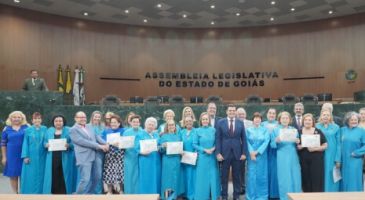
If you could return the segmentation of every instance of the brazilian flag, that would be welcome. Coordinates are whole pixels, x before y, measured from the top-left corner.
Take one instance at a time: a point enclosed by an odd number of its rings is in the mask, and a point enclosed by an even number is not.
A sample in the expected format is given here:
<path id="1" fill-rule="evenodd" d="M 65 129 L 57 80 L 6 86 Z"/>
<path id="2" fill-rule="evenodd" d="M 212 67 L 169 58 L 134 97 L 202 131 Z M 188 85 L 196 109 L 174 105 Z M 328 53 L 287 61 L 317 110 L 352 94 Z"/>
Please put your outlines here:
<path id="1" fill-rule="evenodd" d="M 60 92 L 64 92 L 64 88 L 63 75 L 63 70 L 61 65 L 59 65 L 58 70 L 57 84 L 57 88 L 59 89 L 56 89 Z"/>
<path id="2" fill-rule="evenodd" d="M 71 70 L 69 66 L 70 65 L 67 65 L 66 70 L 66 81 L 65 92 L 66 94 L 70 94 L 72 89 L 72 85 L 71 74 Z"/>

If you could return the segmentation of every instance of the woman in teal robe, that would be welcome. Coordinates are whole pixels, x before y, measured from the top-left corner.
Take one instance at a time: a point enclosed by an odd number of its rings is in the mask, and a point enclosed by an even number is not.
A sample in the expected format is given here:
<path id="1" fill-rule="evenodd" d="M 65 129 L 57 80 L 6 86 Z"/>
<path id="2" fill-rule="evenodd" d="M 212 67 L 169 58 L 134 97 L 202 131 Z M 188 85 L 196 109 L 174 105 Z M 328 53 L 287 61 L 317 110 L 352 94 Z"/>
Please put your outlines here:
<path id="1" fill-rule="evenodd" d="M 193 147 L 197 150 L 198 154 L 197 162 L 196 167 L 196 177 L 194 199 L 197 200 L 207 200 L 209 199 L 216 200 L 219 198 L 221 189 L 220 182 L 220 177 L 218 167 L 218 163 L 215 154 L 215 128 L 210 126 L 210 118 L 207 112 L 201 114 L 200 119 L 201 127 L 197 129 L 193 137 Z"/>
<path id="2" fill-rule="evenodd" d="M 99 111 L 94 111 L 91 115 L 90 119 L 90 123 L 89 123 L 93 129 L 96 135 L 102 137 L 102 135 L 105 129 L 105 127 L 103 123 L 103 116 L 101 112 Z M 96 158 L 97 159 L 99 159 L 98 163 L 104 163 L 104 152 L 100 151 L 97 151 Z M 95 192 L 97 194 L 102 194 L 103 188 L 103 184 L 101 179 L 99 183 L 96 187 Z M 102 167 L 101 168 L 102 170 Z"/>
<path id="3" fill-rule="evenodd" d="M 48 144 L 50 139 L 55 139 L 55 132 L 61 132 L 60 139 L 66 139 L 67 143 L 67 150 L 61 152 L 62 172 L 64 180 L 66 194 L 70 194 L 75 192 L 76 187 L 77 175 L 77 171 L 74 152 L 73 149 L 73 145 L 69 136 L 69 127 L 66 127 L 66 122 L 64 117 L 60 115 L 53 117 L 53 125 L 55 126 L 48 129 L 43 142 L 44 147 L 48 148 Z M 53 165 L 52 167 L 53 161 L 53 151 L 47 151 L 45 167 L 45 170 L 43 186 L 43 194 L 52 194 L 52 183 L 54 183 L 53 178 Z"/>
<path id="4" fill-rule="evenodd" d="M 138 174 L 139 174 L 138 169 L 138 153 L 135 148 L 128 148 L 130 149 L 125 149 L 124 160 L 124 193 L 127 194 L 138 194 L 139 189 Z M 130 117 L 132 127 L 126 130 L 123 134 L 123 136 L 132 136 L 136 137 L 137 135 L 142 133 L 143 131 L 140 127 L 140 122 L 141 118 L 137 115 L 134 115 Z"/>
<path id="5" fill-rule="evenodd" d="M 161 185 L 161 189 L 160 194 L 162 199 L 165 199 L 165 191 L 172 190 L 173 192 L 171 199 L 175 199 L 180 196 L 184 193 L 184 184 L 183 180 L 182 167 L 180 162 L 181 158 L 181 154 L 166 155 L 166 148 L 167 142 L 180 142 L 182 141 L 180 133 L 177 130 L 175 122 L 172 119 L 166 122 L 165 129 L 160 138 L 161 149 L 162 159 L 162 166 Z"/>
<path id="6" fill-rule="evenodd" d="M 183 150 L 186 151 L 190 152 L 194 152 L 196 151 L 194 147 L 193 146 L 193 139 L 195 132 L 196 134 L 196 130 L 197 129 L 193 128 L 193 118 L 189 116 L 182 120 L 182 127 L 186 127 L 183 130 L 182 128 L 180 133 L 181 133 L 183 144 Z M 182 162 L 183 176 L 184 176 L 185 194 L 184 196 L 189 200 L 194 199 L 195 181 L 196 166 L 183 163 Z"/>
<path id="7" fill-rule="evenodd" d="M 246 138 L 248 147 L 249 155 L 247 158 L 247 171 L 246 194 L 246 200 L 251 200 L 268 199 L 268 191 L 269 187 L 268 180 L 268 167 L 267 148 L 269 144 L 270 140 L 270 136 L 267 129 L 263 126 L 260 126 L 261 121 L 262 117 L 260 113 L 253 113 L 253 127 L 246 129 Z"/>
<path id="8" fill-rule="evenodd" d="M 320 129 L 325 136 L 327 141 L 327 149 L 325 150 L 324 157 L 324 192 L 338 192 L 340 185 L 340 181 L 334 183 L 333 174 L 333 170 L 335 166 L 340 167 L 341 159 L 341 148 L 340 133 L 340 129 L 338 125 L 333 122 L 332 115 L 329 110 L 322 110 L 319 120 L 319 123 L 316 124 L 316 128 Z"/>
<path id="9" fill-rule="evenodd" d="M 152 117 L 148 117 L 145 122 L 145 130 L 138 134 L 135 139 L 135 150 L 139 153 L 138 160 L 138 173 L 139 171 L 138 178 L 139 187 L 138 194 L 159 194 L 161 186 L 161 159 L 159 151 L 149 152 L 141 152 L 140 141 L 147 140 L 156 140 L 157 144 L 159 140 L 159 135 L 156 130 L 157 124 L 157 120 Z"/>
<path id="10" fill-rule="evenodd" d="M 163 114 L 163 118 L 165 122 L 165 123 L 161 124 L 158 129 L 158 133 L 161 134 L 164 132 L 166 124 L 167 121 L 172 120 L 176 121 L 173 119 L 175 118 L 175 114 L 173 110 L 169 109 L 167 110 L 165 110 Z M 177 132 L 179 132 L 181 128 L 180 127 L 177 123 L 176 126 Z"/>
<path id="11" fill-rule="evenodd" d="M 33 125 L 25 130 L 25 133 L 22 148 L 22 154 L 23 162 L 21 178 L 20 193 L 23 194 L 42 194 L 43 188 L 44 169 L 45 167 L 46 151 L 43 144 L 44 137 L 47 131 L 47 127 L 41 125 L 42 119 L 40 113 L 34 113 L 32 121 Z"/>
<path id="12" fill-rule="evenodd" d="M 268 147 L 268 164 L 269 168 L 268 166 L 269 191 L 269 197 L 272 198 L 279 198 L 278 180 L 277 173 L 277 150 L 273 148 L 272 149 L 270 145 Z M 270 137 L 274 129 L 278 127 L 278 122 L 276 119 L 276 109 L 274 108 L 269 108 L 267 112 L 267 121 L 262 122 L 262 126 L 266 128 L 267 129 Z"/>
<path id="13" fill-rule="evenodd" d="M 287 193 L 297 193 L 302 191 L 301 184 L 301 169 L 299 160 L 297 152 L 297 143 L 299 143 L 299 138 L 294 142 L 285 141 L 281 141 L 279 137 L 281 130 L 288 130 L 292 129 L 297 130 L 293 127 L 289 126 L 291 119 L 289 112 L 281 112 L 278 117 L 280 125 L 275 129 L 271 136 L 271 142 L 270 144 L 272 148 L 277 149 L 277 169 L 278 181 L 279 195 L 281 200 L 288 200 Z"/>
<path id="14" fill-rule="evenodd" d="M 359 118 L 358 114 L 354 112 L 351 112 L 346 115 L 345 120 L 346 126 L 341 128 L 341 145 L 342 161 L 341 174 L 342 176 L 341 191 L 349 192 L 360 191 L 364 191 L 363 182 L 363 163 L 365 152 L 365 130 L 359 127 L 358 126 Z"/>

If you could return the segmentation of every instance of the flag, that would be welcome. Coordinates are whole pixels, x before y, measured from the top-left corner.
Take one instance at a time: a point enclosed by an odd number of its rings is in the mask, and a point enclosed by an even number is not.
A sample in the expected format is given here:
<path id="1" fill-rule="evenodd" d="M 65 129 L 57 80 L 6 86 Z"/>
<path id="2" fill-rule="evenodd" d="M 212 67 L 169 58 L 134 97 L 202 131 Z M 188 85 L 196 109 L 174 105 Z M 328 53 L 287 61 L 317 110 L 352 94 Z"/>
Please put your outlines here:
<path id="1" fill-rule="evenodd" d="M 80 71 L 76 65 L 76 67 L 74 71 L 74 76 L 73 91 L 74 101 L 74 105 L 78 106 L 80 105 L 80 101 L 79 84 L 79 77 Z"/>
<path id="2" fill-rule="evenodd" d="M 67 65 L 66 70 L 66 82 L 65 89 L 65 93 L 70 94 L 72 89 L 72 85 L 71 74 L 71 70 L 69 66 L 70 65 Z"/>
<path id="3" fill-rule="evenodd" d="M 80 105 L 84 105 L 85 103 L 85 92 L 84 85 L 85 71 L 81 65 L 79 77 L 79 85 L 80 101 Z"/>
<path id="4" fill-rule="evenodd" d="M 63 77 L 63 70 L 61 66 L 62 65 L 59 65 L 58 70 L 57 84 L 57 88 L 59 89 L 56 89 L 60 92 L 64 92 L 64 88 Z"/>

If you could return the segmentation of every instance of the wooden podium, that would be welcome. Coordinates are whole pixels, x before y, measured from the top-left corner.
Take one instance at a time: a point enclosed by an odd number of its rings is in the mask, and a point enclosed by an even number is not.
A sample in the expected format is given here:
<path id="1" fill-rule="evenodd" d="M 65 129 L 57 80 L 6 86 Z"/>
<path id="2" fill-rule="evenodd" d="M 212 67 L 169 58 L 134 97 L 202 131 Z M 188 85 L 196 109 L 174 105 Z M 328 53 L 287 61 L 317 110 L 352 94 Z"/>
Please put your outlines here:
<path id="1" fill-rule="evenodd" d="M 322 192 L 324 193 L 289 193 L 288 195 L 290 200 L 365 200 L 365 192 L 327 192 L 329 193 Z"/>

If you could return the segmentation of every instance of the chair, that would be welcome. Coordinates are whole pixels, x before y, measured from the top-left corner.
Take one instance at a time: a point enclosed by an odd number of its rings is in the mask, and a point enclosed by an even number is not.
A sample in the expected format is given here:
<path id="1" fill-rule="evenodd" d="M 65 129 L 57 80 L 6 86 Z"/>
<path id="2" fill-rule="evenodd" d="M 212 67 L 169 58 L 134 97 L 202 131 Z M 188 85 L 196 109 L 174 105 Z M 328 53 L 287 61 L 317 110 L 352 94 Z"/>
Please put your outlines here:
<path id="1" fill-rule="evenodd" d="M 353 94 L 354 101 L 361 102 L 365 102 L 365 90 L 361 90 L 363 91 L 358 91 Z"/>
<path id="2" fill-rule="evenodd" d="M 171 96 L 169 99 L 169 101 L 170 105 L 183 104 L 184 102 L 184 98 L 180 95 L 173 95 L 175 96 Z"/>
<path id="3" fill-rule="evenodd" d="M 207 103 L 212 102 L 213 102 L 217 104 L 221 103 L 222 102 L 222 98 L 219 96 L 211 95 L 213 96 L 209 96 L 206 100 Z"/>
<path id="4" fill-rule="evenodd" d="M 160 103 L 168 103 L 169 102 L 169 98 L 171 97 L 168 96 L 157 96 L 158 99 L 160 99 Z"/>
<path id="5" fill-rule="evenodd" d="M 252 104 L 257 105 L 261 105 L 263 101 L 263 99 L 257 95 L 249 95 L 245 100 L 246 103 L 249 104 L 254 105 Z"/>
<path id="6" fill-rule="evenodd" d="M 153 104 L 157 104 L 156 105 L 160 104 L 161 100 L 156 96 L 148 96 L 144 101 L 145 104 L 151 104 L 149 105 Z"/>
<path id="7" fill-rule="evenodd" d="M 120 98 L 114 95 L 109 95 L 105 96 L 100 102 L 100 105 L 107 106 L 118 106 L 122 103 L 121 102 Z"/>
<path id="8" fill-rule="evenodd" d="M 294 104 L 298 102 L 300 100 L 293 94 L 286 94 L 286 95 L 281 98 L 281 99 L 284 105 L 285 104 Z"/>
<path id="9" fill-rule="evenodd" d="M 318 99 L 318 101 L 332 101 L 332 93 L 321 93 L 317 95 Z"/>
<path id="10" fill-rule="evenodd" d="M 199 96 L 192 96 L 194 97 L 190 97 L 190 103 L 203 103 L 203 97 Z"/>
<path id="11" fill-rule="evenodd" d="M 318 104 L 318 97 L 316 95 L 312 94 L 303 94 L 305 95 L 301 97 L 301 102 L 304 104 Z"/>

